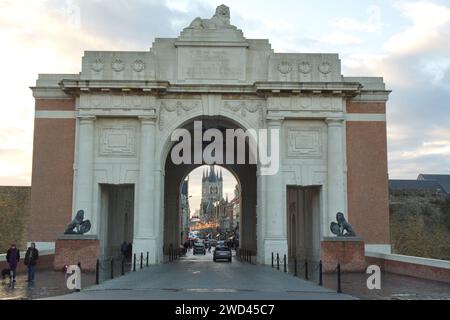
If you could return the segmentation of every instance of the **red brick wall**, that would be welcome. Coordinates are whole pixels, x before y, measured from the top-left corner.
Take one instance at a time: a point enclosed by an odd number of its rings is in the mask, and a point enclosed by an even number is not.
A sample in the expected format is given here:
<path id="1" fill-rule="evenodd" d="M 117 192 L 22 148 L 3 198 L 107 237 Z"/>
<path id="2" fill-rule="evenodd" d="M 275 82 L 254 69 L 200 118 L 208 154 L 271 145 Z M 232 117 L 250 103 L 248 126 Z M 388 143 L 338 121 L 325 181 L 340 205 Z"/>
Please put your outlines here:
<path id="1" fill-rule="evenodd" d="M 323 272 L 335 272 L 338 262 L 340 265 L 342 272 L 359 272 L 364 271 L 366 265 L 365 260 L 364 241 L 321 241 L 321 260 L 323 264 Z"/>
<path id="2" fill-rule="evenodd" d="M 62 234 L 66 226 L 70 222 L 72 214 L 73 167 L 74 159 L 75 131 L 75 119 L 35 119 L 33 151 L 32 183 L 31 196 L 31 212 L 28 227 L 28 239 L 34 241 L 53 241 Z M 75 108 L 75 100 L 60 99 L 62 100 L 36 100 L 36 109 L 40 110 L 45 106 L 47 110 L 66 110 Z"/>
<path id="3" fill-rule="evenodd" d="M 410 263 L 384 259 L 372 257 L 366 257 L 366 261 L 368 265 L 379 265 L 382 271 L 397 274 L 415 277 L 418 278 L 443 282 L 450 283 L 450 270 L 448 269 L 441 268 L 429 266 Z"/>
<path id="4" fill-rule="evenodd" d="M 346 105 L 346 109 L 347 113 L 373 113 L 384 114 L 386 111 L 386 104 L 383 102 L 356 102 L 348 101 Z"/>
<path id="5" fill-rule="evenodd" d="M 71 99 L 36 99 L 35 104 L 35 110 L 38 111 L 74 111 L 75 109 L 75 100 Z"/>
<path id="6" fill-rule="evenodd" d="M 55 245 L 55 249 L 54 270 L 61 270 L 66 265 L 77 265 L 79 262 L 83 271 L 95 271 L 96 267 L 96 261 L 99 255 L 99 241 L 94 239 L 57 239 Z"/>
<path id="7" fill-rule="evenodd" d="M 346 127 L 347 151 L 347 170 L 348 212 L 349 222 L 353 225 L 357 234 L 361 236 L 366 244 L 390 244 L 389 219 L 388 179 L 387 162 L 387 148 L 386 123 L 381 121 L 347 121 Z M 385 108 L 379 103 L 347 103 L 347 110 L 360 112 L 363 108 L 368 113 L 376 113 Z"/>

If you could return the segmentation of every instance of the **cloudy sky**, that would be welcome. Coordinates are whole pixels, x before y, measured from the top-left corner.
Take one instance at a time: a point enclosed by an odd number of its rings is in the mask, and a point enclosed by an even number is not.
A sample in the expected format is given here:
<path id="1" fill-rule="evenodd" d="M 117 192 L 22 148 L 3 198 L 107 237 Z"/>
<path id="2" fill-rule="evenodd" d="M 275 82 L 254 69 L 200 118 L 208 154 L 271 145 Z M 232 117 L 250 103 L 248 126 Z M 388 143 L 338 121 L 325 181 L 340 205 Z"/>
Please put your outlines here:
<path id="1" fill-rule="evenodd" d="M 0 0 L 0 33 L 2 72 L 0 79 L 0 185 L 30 185 L 34 106 L 29 86 L 34 84 L 38 73 L 79 73 L 83 50 L 148 50 L 156 37 L 177 37 L 181 29 L 197 16 L 210 17 L 217 5 L 224 3 L 230 7 L 232 23 L 242 29 L 247 38 L 268 38 L 276 52 L 335 52 L 341 55 L 343 75 L 352 76 L 383 76 L 389 90 L 393 90 L 388 106 L 389 173 L 391 178 L 415 178 L 419 172 L 436 173 L 450 173 L 450 0 L 420 1 L 364 1 L 342 0 L 338 1 L 306 0 L 263 1 L 255 0 L 238 1 L 176 0 L 164 1 L 138 0 Z"/>

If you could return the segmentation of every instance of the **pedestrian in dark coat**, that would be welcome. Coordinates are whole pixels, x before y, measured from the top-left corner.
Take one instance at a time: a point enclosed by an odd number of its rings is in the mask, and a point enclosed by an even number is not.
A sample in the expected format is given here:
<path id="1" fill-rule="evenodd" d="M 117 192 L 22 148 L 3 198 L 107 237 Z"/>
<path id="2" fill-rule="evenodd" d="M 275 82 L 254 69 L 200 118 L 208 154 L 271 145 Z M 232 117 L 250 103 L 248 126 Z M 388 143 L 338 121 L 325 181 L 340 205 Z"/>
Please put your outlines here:
<path id="1" fill-rule="evenodd" d="M 12 244 L 10 248 L 8 249 L 6 258 L 9 265 L 10 270 L 10 274 L 13 282 L 16 282 L 16 269 L 18 264 L 20 260 L 20 252 L 18 248 L 17 248 L 15 244 Z"/>
<path id="2" fill-rule="evenodd" d="M 121 251 L 123 260 L 126 260 L 128 257 L 127 252 L 128 254 L 128 245 L 126 241 L 124 241 L 121 246 Z"/>
<path id="3" fill-rule="evenodd" d="M 35 275 L 35 267 L 37 263 L 37 261 L 39 257 L 39 252 L 34 242 L 33 242 L 27 250 L 24 261 L 24 263 L 27 267 L 28 273 L 28 282 L 30 283 L 34 283 Z"/>
<path id="4" fill-rule="evenodd" d="M 130 243 L 128 243 L 127 250 L 127 258 L 130 262 L 132 259 L 132 244 Z"/>

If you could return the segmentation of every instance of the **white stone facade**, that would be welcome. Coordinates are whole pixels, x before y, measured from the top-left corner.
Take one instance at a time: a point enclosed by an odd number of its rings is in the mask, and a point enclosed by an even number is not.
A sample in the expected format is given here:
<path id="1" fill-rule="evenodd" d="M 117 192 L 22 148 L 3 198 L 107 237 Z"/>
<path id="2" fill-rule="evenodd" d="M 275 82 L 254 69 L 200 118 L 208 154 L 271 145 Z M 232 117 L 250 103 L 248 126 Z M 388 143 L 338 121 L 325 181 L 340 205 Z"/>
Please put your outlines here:
<path id="1" fill-rule="evenodd" d="M 171 39 L 156 38 L 150 51 L 138 52 L 115 52 L 87 51 L 83 56 L 81 74 L 42 76 L 35 89 L 35 95 L 49 96 L 76 96 L 76 112 L 50 111 L 37 113 L 35 117 L 48 118 L 57 117 L 77 119 L 75 152 L 73 198 L 73 213 L 82 208 L 92 223 L 90 234 L 98 235 L 102 243 L 101 184 L 134 185 L 134 225 L 133 248 L 135 252 L 149 252 L 152 264 L 163 261 L 164 205 L 165 162 L 172 144 L 169 138 L 174 129 L 182 127 L 200 117 L 212 117 L 227 119 L 244 129 L 280 128 L 280 171 L 274 175 L 257 175 L 256 239 L 258 263 L 270 263 L 271 252 L 287 253 L 286 186 L 320 186 L 319 215 L 314 220 L 314 240 L 330 235 L 329 226 L 337 211 L 347 212 L 346 152 L 345 123 L 348 117 L 371 121 L 384 121 L 383 115 L 346 113 L 346 100 L 351 99 L 386 101 L 387 95 L 382 78 L 346 78 L 341 75 L 340 61 L 337 54 L 293 54 L 275 53 L 266 39 L 246 39 L 241 31 L 228 24 L 225 13 L 223 26 L 214 19 L 199 20 L 181 32 L 180 37 Z"/>

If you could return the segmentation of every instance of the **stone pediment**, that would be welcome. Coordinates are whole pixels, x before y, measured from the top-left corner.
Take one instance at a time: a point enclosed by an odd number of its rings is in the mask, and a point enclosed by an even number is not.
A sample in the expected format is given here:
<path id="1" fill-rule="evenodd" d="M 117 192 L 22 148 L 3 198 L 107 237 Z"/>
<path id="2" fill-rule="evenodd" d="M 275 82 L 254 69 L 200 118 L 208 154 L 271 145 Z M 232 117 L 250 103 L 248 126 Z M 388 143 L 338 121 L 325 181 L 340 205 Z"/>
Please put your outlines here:
<path id="1" fill-rule="evenodd" d="M 183 30 L 177 40 L 177 45 L 182 45 L 185 43 L 189 43 L 186 45 L 195 45 L 195 43 L 211 42 L 218 43 L 230 43 L 230 45 L 241 43 L 241 45 L 248 46 L 247 42 L 242 31 L 230 23 L 230 10 L 225 4 L 217 7 L 214 15 L 210 19 L 205 19 L 198 17 L 193 20 L 190 25 Z"/>
<path id="2" fill-rule="evenodd" d="M 355 83 L 363 82 L 365 88 L 380 90 L 379 99 L 386 99 L 382 79 L 344 78 L 341 73 L 341 62 L 337 53 L 277 53 L 272 49 L 268 39 L 247 39 L 241 30 L 230 23 L 230 10 L 225 4 L 217 7 L 211 18 L 195 18 L 180 34 L 178 38 L 156 38 L 149 51 L 86 51 L 82 60 L 82 68 L 80 76 L 66 78 L 64 90 L 69 91 L 78 88 L 82 91 L 95 90 L 114 90 L 122 88 L 126 91 L 135 88 L 148 92 L 188 90 L 176 86 L 196 85 L 189 90 L 224 90 L 272 92 L 291 90 L 295 92 L 315 92 L 320 94 L 324 91 L 349 94 L 354 94 L 358 87 Z M 216 87 L 219 85 L 228 85 L 227 89 Z M 246 87 L 233 88 L 229 85 L 238 85 Z M 216 86 L 212 89 L 206 86 Z"/>

